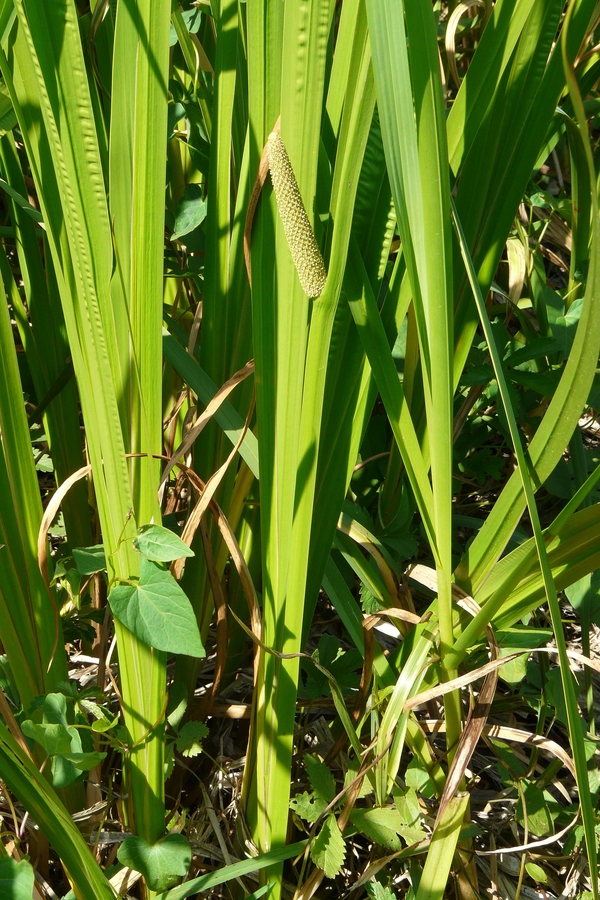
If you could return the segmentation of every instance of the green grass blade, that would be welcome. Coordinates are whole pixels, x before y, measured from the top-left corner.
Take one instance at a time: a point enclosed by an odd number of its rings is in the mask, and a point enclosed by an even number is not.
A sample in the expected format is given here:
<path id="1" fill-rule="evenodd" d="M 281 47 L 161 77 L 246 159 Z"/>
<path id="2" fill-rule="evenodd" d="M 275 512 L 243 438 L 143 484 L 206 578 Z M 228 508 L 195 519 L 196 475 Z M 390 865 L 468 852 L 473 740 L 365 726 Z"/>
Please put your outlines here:
<path id="1" fill-rule="evenodd" d="M 127 452 L 147 454 L 130 462 L 130 485 L 134 514 L 138 525 L 161 520 L 157 494 L 161 463 L 153 457 L 162 453 L 162 331 L 165 155 L 166 146 L 170 0 L 139 0 L 134 4 L 118 4 L 113 55 L 112 108 L 109 153 L 110 208 L 116 266 L 111 285 L 111 297 L 118 316 L 116 331 L 122 368 L 129 376 L 119 406 Z M 122 690 L 127 723 L 135 747 L 130 760 L 132 806 L 136 831 L 151 843 L 164 834 L 164 725 L 162 721 L 166 699 L 166 654 L 151 650 L 116 621 Z"/>
<path id="2" fill-rule="evenodd" d="M 398 376 L 384 327 L 359 253 L 356 249 L 349 255 L 345 286 L 345 292 L 368 359 L 409 477 L 433 552 L 437 552 L 433 514 L 433 497 L 424 459 Z"/>
<path id="3" fill-rule="evenodd" d="M 453 798 L 448 805 L 432 838 L 427 857 L 416 894 L 416 900 L 440 900 L 446 893 L 450 872 L 460 831 L 460 827 L 468 807 L 468 794 Z"/>
<path id="4" fill-rule="evenodd" d="M 0 721 L 0 769 L 4 783 L 15 794 L 44 834 L 50 838 L 51 843 L 74 883 L 77 900 L 115 900 L 115 894 L 70 815 L 32 761 L 26 758 L 4 724 Z"/>
<path id="5" fill-rule="evenodd" d="M 226 866 L 213 873 L 202 876 L 163 894 L 157 896 L 156 900 L 181 900 L 225 883 L 231 880 L 269 867 L 301 854 L 306 846 L 307 841 L 301 841 L 267 853 Z"/>
<path id="6" fill-rule="evenodd" d="M 42 508 L 10 319 L 6 301 L 0 303 L 0 504 L 0 589 L 3 644 L 14 672 L 22 703 L 28 706 L 37 694 L 44 693 L 66 677 L 65 657 L 61 652 L 56 653 L 49 673 L 48 668 L 51 661 L 56 636 L 60 642 L 61 631 L 54 606 L 54 599 L 45 585 L 37 563 L 37 538 L 42 518 Z"/>

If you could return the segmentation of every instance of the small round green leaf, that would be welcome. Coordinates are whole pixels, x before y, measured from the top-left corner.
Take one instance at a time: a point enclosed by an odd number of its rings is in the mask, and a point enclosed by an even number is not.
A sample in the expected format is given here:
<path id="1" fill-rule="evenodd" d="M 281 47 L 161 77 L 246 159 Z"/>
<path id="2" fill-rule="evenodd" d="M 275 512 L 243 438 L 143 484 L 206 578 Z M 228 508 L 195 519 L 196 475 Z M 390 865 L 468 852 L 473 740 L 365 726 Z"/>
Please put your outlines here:
<path id="1" fill-rule="evenodd" d="M 133 542 L 136 549 L 148 560 L 159 562 L 169 562 L 184 557 L 193 557 L 194 553 L 174 532 L 162 526 L 151 524 L 143 526 L 139 529 L 136 537 Z"/>
<path id="2" fill-rule="evenodd" d="M 160 892 L 168 890 L 174 886 L 187 872 L 191 863 L 192 855 L 189 843 L 184 835 L 171 833 L 152 846 L 142 838 L 137 836 L 128 837 L 121 845 L 117 855 L 119 860 L 123 865 L 141 873 L 145 879 L 148 887 L 153 891 Z"/>
<path id="3" fill-rule="evenodd" d="M 547 875 L 542 867 L 532 862 L 528 862 L 525 866 L 527 872 L 530 877 L 537 882 L 542 884 L 547 882 Z"/>

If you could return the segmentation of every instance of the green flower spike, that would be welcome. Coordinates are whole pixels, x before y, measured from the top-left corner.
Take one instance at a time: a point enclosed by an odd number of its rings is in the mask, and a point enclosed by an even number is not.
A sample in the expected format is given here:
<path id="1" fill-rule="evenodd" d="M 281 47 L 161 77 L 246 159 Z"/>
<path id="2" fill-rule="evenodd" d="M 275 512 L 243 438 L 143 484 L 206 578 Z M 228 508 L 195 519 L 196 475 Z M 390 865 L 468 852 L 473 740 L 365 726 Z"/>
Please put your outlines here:
<path id="1" fill-rule="evenodd" d="M 305 209 L 285 146 L 279 134 L 274 132 L 269 135 L 267 146 L 269 169 L 277 203 L 285 234 L 301 285 L 308 297 L 313 299 L 318 297 L 323 291 L 327 275 L 323 259 Z"/>

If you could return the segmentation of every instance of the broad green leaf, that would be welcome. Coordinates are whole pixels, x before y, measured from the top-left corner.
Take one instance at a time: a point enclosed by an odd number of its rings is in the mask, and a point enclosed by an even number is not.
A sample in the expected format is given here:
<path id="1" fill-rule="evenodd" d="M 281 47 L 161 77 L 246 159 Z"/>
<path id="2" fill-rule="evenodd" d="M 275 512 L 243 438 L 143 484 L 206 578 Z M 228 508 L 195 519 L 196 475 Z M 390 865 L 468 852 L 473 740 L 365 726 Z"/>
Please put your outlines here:
<path id="1" fill-rule="evenodd" d="M 0 766 L 3 781 L 11 792 L 18 797 L 25 808 L 35 819 L 42 832 L 52 836 L 52 845 L 58 856 L 68 868 L 70 876 L 77 885 L 81 900 L 114 900 L 114 892 L 69 813 L 45 778 L 30 759 L 24 755 L 4 724 L 0 721 Z M 22 900 L 18 896 L 13 900 Z M 6 896 L 3 890 L 0 895 Z M 27 899 L 31 898 L 31 891 Z"/>
<path id="2" fill-rule="evenodd" d="M 393 851 L 401 850 L 400 836 L 406 828 L 399 811 L 395 808 L 388 808 L 356 809 L 351 813 L 350 819 L 356 828 L 378 844 Z M 410 843 L 415 841 L 406 841 Z"/>
<path id="3" fill-rule="evenodd" d="M 317 798 L 324 801 L 327 804 L 332 801 L 336 793 L 335 780 L 329 768 L 321 761 L 314 756 L 306 755 L 304 760 L 309 780 Z"/>
<path id="4" fill-rule="evenodd" d="M 25 720 L 22 724 L 22 730 L 25 735 L 40 744 L 48 755 L 54 755 L 71 752 L 71 741 L 72 737 L 67 728 L 60 724 L 37 724 L 30 720 Z"/>
<path id="5" fill-rule="evenodd" d="M 176 209 L 174 229 L 170 239 L 177 240 L 193 231 L 203 222 L 206 217 L 207 211 L 207 201 L 203 196 L 203 190 L 201 185 L 196 184 L 187 185 Z"/>
<path id="6" fill-rule="evenodd" d="M 87 698 L 80 698 L 78 701 L 80 708 L 93 716 L 97 723 L 102 724 L 101 728 L 95 730 L 104 731 L 116 725 L 119 718 L 110 716 L 107 710 L 94 701 Z"/>
<path id="7" fill-rule="evenodd" d="M 590 622 L 600 626 L 600 570 L 595 570 L 590 577 L 586 577 L 570 585 L 565 591 L 567 598 L 574 609 L 578 610 L 583 619 L 584 615 L 589 623 Z"/>
<path id="8" fill-rule="evenodd" d="M 176 741 L 177 750 L 185 757 L 194 757 L 198 755 L 202 752 L 202 740 L 208 736 L 209 731 L 207 726 L 203 723 L 195 721 L 188 721 L 183 725 L 178 734 Z"/>
<path id="9" fill-rule="evenodd" d="M 554 307 L 548 306 L 548 320 L 554 337 L 559 345 L 565 359 L 568 355 L 572 346 L 581 314 L 583 305 L 583 299 L 579 298 L 572 303 L 567 312 L 563 310 L 556 310 Z"/>
<path id="10" fill-rule="evenodd" d="M 178 730 L 188 705 L 188 696 L 186 687 L 181 681 L 177 681 L 172 684 L 169 693 L 166 717 L 168 722 L 175 731 Z"/>
<path id="11" fill-rule="evenodd" d="M 363 657 L 357 650 L 343 651 L 340 646 L 338 639 L 331 635 L 324 634 L 320 639 L 318 647 L 313 654 L 313 658 L 331 673 L 344 693 L 349 693 L 353 689 L 358 688 L 359 678 L 359 673 L 363 663 Z M 303 660 L 302 667 L 306 674 L 306 683 L 303 693 L 307 698 L 317 698 L 330 695 L 329 682 L 325 674 L 307 660 Z"/>
<path id="12" fill-rule="evenodd" d="M 91 726 L 92 731 L 96 733 L 104 733 L 108 731 L 114 727 L 118 724 L 118 717 L 111 720 L 108 718 L 101 718 L 95 719 Z"/>
<path id="13" fill-rule="evenodd" d="M 144 643 L 163 651 L 197 657 L 205 655 L 194 613 L 189 600 L 170 573 L 155 563 L 142 557 L 139 582 L 135 584 L 118 584 L 111 589 L 108 598 L 109 604 L 114 616 Z"/>
<path id="14" fill-rule="evenodd" d="M 535 627 L 519 626 L 497 633 L 497 638 L 500 648 L 500 656 L 507 656 L 523 650 L 523 655 L 506 663 L 499 671 L 499 677 L 509 684 L 518 684 L 525 676 L 528 658 L 531 651 L 550 640 L 552 636 L 552 630 Z"/>
<path id="15" fill-rule="evenodd" d="M 334 815 L 330 814 L 325 821 L 321 830 L 311 846 L 310 851 L 311 857 L 316 866 L 323 870 L 326 877 L 333 878 L 340 872 L 345 858 L 345 843 Z"/>
<path id="16" fill-rule="evenodd" d="M 68 724 L 66 699 L 63 694 L 54 693 L 41 698 L 42 702 L 36 705 L 43 710 L 43 725 L 27 720 L 22 723 L 22 729 L 25 735 L 37 741 L 52 758 L 51 765 L 53 783 L 55 787 L 66 787 L 76 781 L 80 776 L 82 771 L 90 769 L 105 757 L 106 753 L 84 752 L 79 731 Z"/>
<path id="17" fill-rule="evenodd" d="M 76 566 L 78 572 L 83 575 L 91 575 L 106 569 L 106 562 L 104 546 L 101 544 L 85 548 L 73 548 L 72 553 Z"/>
<path id="18" fill-rule="evenodd" d="M 160 525 L 149 524 L 140 527 L 133 542 L 134 546 L 146 559 L 157 562 L 169 562 L 184 557 L 193 557 L 194 553 L 174 532 Z"/>
<path id="19" fill-rule="evenodd" d="M 421 816 L 421 810 L 417 794 L 414 789 L 408 788 L 404 793 L 394 793 L 394 801 L 403 823 L 407 826 L 420 828 Z"/>
<path id="20" fill-rule="evenodd" d="M 327 806 L 327 802 L 321 798 L 317 797 L 314 793 L 303 792 L 290 799 L 290 809 L 303 819 L 310 823 L 316 822 L 322 814 Z"/>
<path id="21" fill-rule="evenodd" d="M 31 900 L 34 884 L 34 872 L 30 863 L 24 859 L 17 863 L 13 858 L 8 857 L 0 859 L 0 896 L 5 900 Z"/>
<path id="22" fill-rule="evenodd" d="M 560 805 L 548 791 L 543 791 L 532 783 L 527 783 L 523 792 L 523 796 L 528 827 L 531 833 L 536 836 L 542 838 L 547 836 L 555 831 L 555 822 L 561 811 Z M 516 816 L 519 823 L 524 824 L 525 820 L 523 804 L 520 796 L 516 808 Z"/>
<path id="23" fill-rule="evenodd" d="M 154 891 L 165 891 L 173 887 L 188 871 L 192 858 L 192 852 L 188 841 L 184 835 L 171 833 L 153 845 L 148 844 L 143 838 L 136 836 L 129 837 L 121 844 L 117 856 L 122 864 L 140 872 L 144 877 L 149 888 Z"/>

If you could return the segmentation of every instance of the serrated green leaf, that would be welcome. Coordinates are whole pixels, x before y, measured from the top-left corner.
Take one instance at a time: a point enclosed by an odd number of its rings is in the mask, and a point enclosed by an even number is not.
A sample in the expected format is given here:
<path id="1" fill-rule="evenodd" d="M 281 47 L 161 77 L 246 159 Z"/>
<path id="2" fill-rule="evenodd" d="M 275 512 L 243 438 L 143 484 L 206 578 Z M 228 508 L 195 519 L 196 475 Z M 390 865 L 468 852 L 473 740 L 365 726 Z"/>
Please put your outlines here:
<path id="1" fill-rule="evenodd" d="M 365 885 L 365 887 L 367 892 L 372 899 L 373 900 L 396 900 L 396 895 L 388 887 L 384 887 L 379 881 L 374 881 Z"/>
<path id="2" fill-rule="evenodd" d="M 137 535 L 133 542 L 135 548 L 148 560 L 159 562 L 169 562 L 184 557 L 191 557 L 196 554 L 172 531 L 160 525 L 149 524 L 141 527 L 138 531 Z"/>
<path id="3" fill-rule="evenodd" d="M 119 584 L 110 591 L 108 599 L 112 614 L 143 642 L 167 653 L 176 653 L 196 657 L 203 657 L 205 653 L 201 640 L 196 619 L 189 600 L 170 573 L 153 562 L 142 557 L 139 584 Z"/>
<path id="4" fill-rule="evenodd" d="M 30 863 L 26 860 L 22 860 L 18 863 L 11 857 L 0 859 L 0 896 L 5 900 L 31 900 L 34 884 L 34 872 Z"/>
<path id="5" fill-rule="evenodd" d="M 208 736 L 209 731 L 207 727 L 204 723 L 193 721 L 188 721 L 182 727 L 176 740 L 176 746 L 178 751 L 185 757 L 194 757 L 198 755 L 202 752 L 202 740 Z"/>
<path id="6" fill-rule="evenodd" d="M 318 647 L 313 654 L 313 658 L 331 673 L 344 693 L 348 693 L 353 689 L 358 688 L 359 678 L 358 670 L 362 667 L 363 658 L 357 650 L 342 651 L 339 642 L 334 636 L 325 634 L 320 638 Z M 303 660 L 302 665 L 307 675 L 305 691 L 307 698 L 317 698 L 323 696 L 331 696 L 331 690 L 329 681 L 326 675 L 307 660 Z"/>
<path id="7" fill-rule="evenodd" d="M 174 755 L 174 744 L 170 742 L 165 745 L 165 752 L 163 769 L 164 771 L 164 776 L 165 782 L 170 777 L 173 771 L 175 758 Z"/>
<path id="8" fill-rule="evenodd" d="M 391 808 L 356 809 L 351 813 L 350 820 L 356 828 L 381 846 L 397 851 L 401 849 L 400 834 L 406 829 L 406 825 L 402 822 L 402 817 L 397 809 Z"/>
<path id="9" fill-rule="evenodd" d="M 325 821 L 321 830 L 311 846 L 310 854 L 315 865 L 322 869 L 326 877 L 331 878 L 335 877 L 340 871 L 345 858 L 345 843 L 334 815 L 330 814 Z"/>
<path id="10" fill-rule="evenodd" d="M 359 769 L 357 760 L 352 760 L 349 765 L 344 778 L 344 787 L 348 787 L 351 782 L 357 777 Z M 368 778 L 363 778 L 357 797 L 357 799 L 361 799 L 373 793 L 373 786 Z"/>
<path id="11" fill-rule="evenodd" d="M 304 760 L 309 780 L 317 798 L 325 802 L 325 806 L 332 801 L 336 793 L 335 779 L 328 767 L 314 756 L 306 755 Z"/>
<path id="12" fill-rule="evenodd" d="M 117 855 L 119 862 L 141 873 L 144 877 L 149 888 L 154 891 L 161 892 L 173 887 L 187 872 L 191 863 L 192 855 L 190 845 L 184 835 L 171 833 L 153 845 L 148 844 L 144 839 L 138 836 L 132 836 L 126 839 L 120 847 Z"/>
<path id="13" fill-rule="evenodd" d="M 326 801 L 316 797 L 313 793 L 303 792 L 290 799 L 289 806 L 301 818 L 310 823 L 315 823 L 324 811 L 327 805 Z"/>
<path id="14" fill-rule="evenodd" d="M 104 546 L 101 544 L 85 548 L 74 548 L 72 553 L 76 566 L 78 572 L 83 575 L 91 575 L 102 571 L 106 569 L 106 562 Z"/>
<path id="15" fill-rule="evenodd" d="M 419 801 L 415 789 L 409 788 L 403 793 L 394 794 L 394 801 L 402 822 L 408 827 L 420 830 L 421 812 Z"/>

